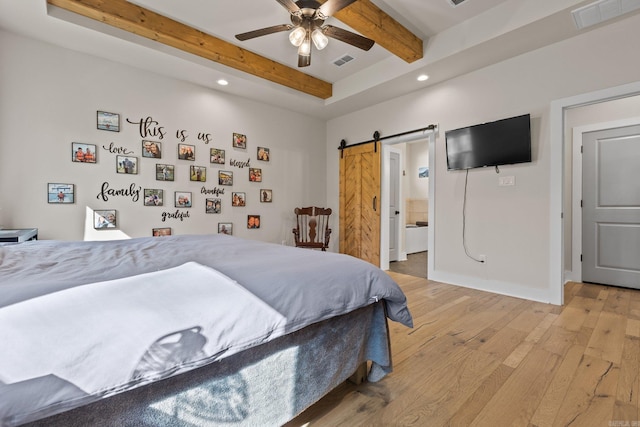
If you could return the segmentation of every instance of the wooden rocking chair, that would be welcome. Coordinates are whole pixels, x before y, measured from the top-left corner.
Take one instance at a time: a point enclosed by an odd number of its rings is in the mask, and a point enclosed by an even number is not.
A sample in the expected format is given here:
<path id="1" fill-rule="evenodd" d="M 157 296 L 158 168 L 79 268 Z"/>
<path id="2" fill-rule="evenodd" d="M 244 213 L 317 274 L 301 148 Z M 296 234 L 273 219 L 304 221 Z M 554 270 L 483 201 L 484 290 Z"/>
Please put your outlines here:
<path id="1" fill-rule="evenodd" d="M 331 208 L 312 207 L 294 208 L 296 216 L 296 227 L 292 230 L 294 235 L 295 245 L 297 247 L 320 249 L 325 252 L 328 247 L 331 231 L 329 227 L 329 219 L 332 212 Z"/>

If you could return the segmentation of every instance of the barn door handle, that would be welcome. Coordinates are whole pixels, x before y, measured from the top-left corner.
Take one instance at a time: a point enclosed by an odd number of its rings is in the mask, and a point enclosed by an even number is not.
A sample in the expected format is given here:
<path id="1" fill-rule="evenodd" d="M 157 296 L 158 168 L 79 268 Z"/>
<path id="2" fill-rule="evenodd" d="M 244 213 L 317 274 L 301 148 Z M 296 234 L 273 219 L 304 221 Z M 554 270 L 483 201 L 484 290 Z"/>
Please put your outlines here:
<path id="1" fill-rule="evenodd" d="M 376 211 L 377 211 L 377 196 L 374 196 L 373 201 L 373 210 Z"/>

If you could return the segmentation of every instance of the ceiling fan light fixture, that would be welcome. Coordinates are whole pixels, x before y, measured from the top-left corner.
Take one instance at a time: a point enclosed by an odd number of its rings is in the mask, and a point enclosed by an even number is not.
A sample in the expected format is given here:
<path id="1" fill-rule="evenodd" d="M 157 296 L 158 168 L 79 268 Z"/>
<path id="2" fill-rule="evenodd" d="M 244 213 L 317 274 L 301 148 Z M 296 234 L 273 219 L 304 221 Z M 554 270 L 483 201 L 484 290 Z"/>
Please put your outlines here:
<path id="1" fill-rule="evenodd" d="M 293 45 L 297 47 L 301 46 L 303 43 L 305 39 L 306 35 L 306 30 L 302 27 L 296 27 L 289 35 L 289 39 L 292 44 Z"/>
<path id="2" fill-rule="evenodd" d="M 300 45 L 298 49 L 298 54 L 302 56 L 310 56 L 311 50 L 311 42 L 309 38 L 305 38 L 305 39 Z"/>
<path id="3" fill-rule="evenodd" d="M 320 28 L 317 28 L 312 32 L 311 37 L 315 46 L 318 50 L 322 50 L 326 47 L 328 43 L 328 39 Z"/>

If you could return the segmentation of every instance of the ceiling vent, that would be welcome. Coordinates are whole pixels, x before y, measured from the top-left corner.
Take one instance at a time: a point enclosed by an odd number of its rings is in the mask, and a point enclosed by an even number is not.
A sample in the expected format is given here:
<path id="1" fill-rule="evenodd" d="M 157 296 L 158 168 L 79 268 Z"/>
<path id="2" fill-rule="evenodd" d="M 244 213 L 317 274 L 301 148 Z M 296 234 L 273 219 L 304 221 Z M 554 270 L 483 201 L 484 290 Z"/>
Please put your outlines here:
<path id="1" fill-rule="evenodd" d="M 640 0 L 600 0 L 572 11 L 574 22 L 576 26 L 579 30 L 617 17 L 640 8 Z"/>
<path id="2" fill-rule="evenodd" d="M 355 58 L 347 54 L 345 54 L 345 55 L 341 57 L 334 61 L 333 60 L 333 64 L 339 67 L 355 59 Z"/>
<path id="3" fill-rule="evenodd" d="M 448 1 L 452 7 L 455 7 L 466 1 L 467 0 L 448 0 Z"/>

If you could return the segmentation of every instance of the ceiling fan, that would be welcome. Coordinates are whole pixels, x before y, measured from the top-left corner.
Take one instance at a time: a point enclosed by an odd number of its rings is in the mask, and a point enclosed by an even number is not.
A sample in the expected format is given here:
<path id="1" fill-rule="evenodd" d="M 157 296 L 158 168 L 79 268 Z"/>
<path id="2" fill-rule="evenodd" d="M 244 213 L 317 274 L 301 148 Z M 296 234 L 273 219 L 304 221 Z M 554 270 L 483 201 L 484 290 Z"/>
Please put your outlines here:
<path id="1" fill-rule="evenodd" d="M 315 0 L 275 0 L 288 10 L 290 14 L 291 24 L 283 24 L 264 28 L 235 35 L 238 40 L 243 41 L 270 34 L 292 30 L 289 36 L 290 42 L 298 48 L 298 67 L 305 67 L 311 64 L 311 41 L 319 51 L 328 45 L 328 37 L 344 42 L 367 51 L 374 45 L 375 41 L 349 31 L 330 25 L 323 25 L 326 19 L 340 10 L 355 2 L 357 0 L 329 0 L 322 4 Z"/>

